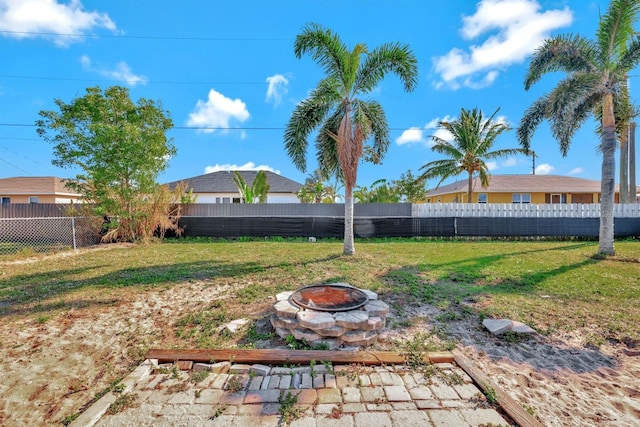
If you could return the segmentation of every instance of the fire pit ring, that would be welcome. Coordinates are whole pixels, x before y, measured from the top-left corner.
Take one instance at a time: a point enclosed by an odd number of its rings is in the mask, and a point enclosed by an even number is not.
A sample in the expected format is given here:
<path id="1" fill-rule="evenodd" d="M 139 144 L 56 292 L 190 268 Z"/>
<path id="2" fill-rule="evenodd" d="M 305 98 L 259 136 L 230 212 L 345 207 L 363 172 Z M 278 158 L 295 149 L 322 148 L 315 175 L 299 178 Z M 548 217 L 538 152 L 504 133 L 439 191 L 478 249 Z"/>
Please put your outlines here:
<path id="1" fill-rule="evenodd" d="M 303 287 L 293 292 L 289 298 L 290 302 L 304 309 L 328 312 L 338 312 L 355 310 L 365 305 L 369 300 L 367 294 L 361 290 L 347 284 L 335 284 L 314 285 Z"/>

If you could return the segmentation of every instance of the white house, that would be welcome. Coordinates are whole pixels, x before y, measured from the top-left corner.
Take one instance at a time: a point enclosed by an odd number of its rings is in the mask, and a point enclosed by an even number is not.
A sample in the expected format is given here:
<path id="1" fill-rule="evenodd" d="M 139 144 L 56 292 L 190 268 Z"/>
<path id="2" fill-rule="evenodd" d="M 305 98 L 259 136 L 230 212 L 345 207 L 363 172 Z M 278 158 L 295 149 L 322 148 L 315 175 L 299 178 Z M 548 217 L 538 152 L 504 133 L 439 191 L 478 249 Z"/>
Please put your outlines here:
<path id="1" fill-rule="evenodd" d="M 195 203 L 240 203 L 240 195 L 237 187 L 234 181 L 234 171 L 218 171 L 168 183 L 169 187 L 173 187 L 183 181 L 187 186 L 186 191 L 191 190 L 197 198 Z M 303 185 L 299 183 L 277 174 L 269 171 L 265 171 L 267 178 L 267 183 L 270 187 L 267 197 L 267 203 L 300 203 L 297 195 Z M 247 184 L 251 186 L 258 172 L 255 170 L 240 170 L 239 173 Z"/>

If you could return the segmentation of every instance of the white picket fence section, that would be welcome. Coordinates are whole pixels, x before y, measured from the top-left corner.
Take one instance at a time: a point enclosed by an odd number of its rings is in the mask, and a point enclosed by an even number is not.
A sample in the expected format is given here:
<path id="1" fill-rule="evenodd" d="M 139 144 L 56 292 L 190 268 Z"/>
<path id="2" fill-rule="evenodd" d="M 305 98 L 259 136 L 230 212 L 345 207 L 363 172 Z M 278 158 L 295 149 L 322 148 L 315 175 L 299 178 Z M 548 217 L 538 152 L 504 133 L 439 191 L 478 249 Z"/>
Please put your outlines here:
<path id="1" fill-rule="evenodd" d="M 430 203 L 428 204 L 412 204 L 412 217 L 502 217 L 525 218 L 600 218 L 600 204 L 499 204 L 457 203 Z M 614 217 L 621 218 L 640 218 L 640 204 L 614 204 Z"/>

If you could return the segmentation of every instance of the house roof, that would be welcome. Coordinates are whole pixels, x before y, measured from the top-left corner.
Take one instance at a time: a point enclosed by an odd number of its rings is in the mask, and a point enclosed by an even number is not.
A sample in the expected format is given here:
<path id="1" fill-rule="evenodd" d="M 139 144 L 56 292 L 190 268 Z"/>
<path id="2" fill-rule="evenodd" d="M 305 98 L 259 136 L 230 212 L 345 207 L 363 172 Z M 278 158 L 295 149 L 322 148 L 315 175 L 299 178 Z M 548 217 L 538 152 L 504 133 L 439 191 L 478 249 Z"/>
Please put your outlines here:
<path id="1" fill-rule="evenodd" d="M 185 182 L 187 186 L 187 190 L 192 189 L 193 193 L 234 193 L 238 191 L 237 187 L 233 180 L 235 171 L 219 171 L 167 183 L 172 188 L 180 182 Z M 264 170 L 267 176 L 267 182 L 270 187 L 269 193 L 298 193 L 302 186 L 302 184 L 272 172 Z M 253 183 L 258 171 L 254 170 L 240 170 L 239 173 L 249 186 Z"/>
<path id="2" fill-rule="evenodd" d="M 472 189 L 474 192 L 511 193 L 530 193 L 534 192 L 553 193 L 600 193 L 600 181 L 573 177 L 554 175 L 540 175 L 524 174 L 522 175 L 493 175 L 490 177 L 489 186 L 484 188 L 481 185 L 479 176 L 473 179 Z M 445 194 L 468 192 L 468 181 L 465 179 L 446 185 L 442 186 L 429 192 L 429 196 L 435 196 Z M 618 191 L 618 185 L 615 190 Z"/>
<path id="3" fill-rule="evenodd" d="M 48 176 L 50 177 L 13 177 L 0 179 L 0 194 L 7 195 L 70 195 L 81 196 L 76 192 L 68 188 L 65 185 L 66 180 L 61 178 Z"/>

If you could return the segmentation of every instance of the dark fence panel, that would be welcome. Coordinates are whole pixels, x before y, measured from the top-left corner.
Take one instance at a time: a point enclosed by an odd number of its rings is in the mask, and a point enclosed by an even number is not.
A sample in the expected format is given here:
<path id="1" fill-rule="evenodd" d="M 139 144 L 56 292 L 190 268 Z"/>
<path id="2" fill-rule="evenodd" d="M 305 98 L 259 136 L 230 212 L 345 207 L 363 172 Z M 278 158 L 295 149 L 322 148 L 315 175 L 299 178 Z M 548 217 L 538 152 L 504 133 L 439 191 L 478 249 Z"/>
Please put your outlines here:
<path id="1" fill-rule="evenodd" d="M 595 238 L 599 237 L 599 218 L 456 218 L 456 224 L 457 236 L 507 237 L 572 237 Z M 616 238 L 633 237 L 640 236 L 640 219 L 630 218 L 614 218 L 614 234 Z"/>
<path id="2" fill-rule="evenodd" d="M 67 204 L 39 204 L 33 203 L 31 204 L 10 204 L 6 206 L 0 206 L 0 218 L 25 218 L 48 217 L 63 217 L 68 216 L 69 208 L 73 205 Z"/>
<path id="3" fill-rule="evenodd" d="M 343 233 L 343 218 L 321 217 L 247 217 L 243 218 L 233 217 L 181 217 L 180 226 L 184 228 L 183 236 L 190 237 L 198 237 L 202 236 L 213 237 L 266 236 L 297 237 L 341 237 Z"/>
<path id="4" fill-rule="evenodd" d="M 401 217 L 369 218 L 355 217 L 354 222 L 354 236 L 364 238 L 387 237 L 570 237 L 597 238 L 599 231 L 599 218 L 421 218 Z M 344 222 L 342 217 L 275 217 L 181 217 L 180 224 L 184 229 L 183 236 L 194 237 L 206 236 L 213 237 L 267 236 L 298 237 L 343 237 Z M 614 229 L 616 238 L 640 236 L 640 220 L 633 218 L 616 218 Z"/>

